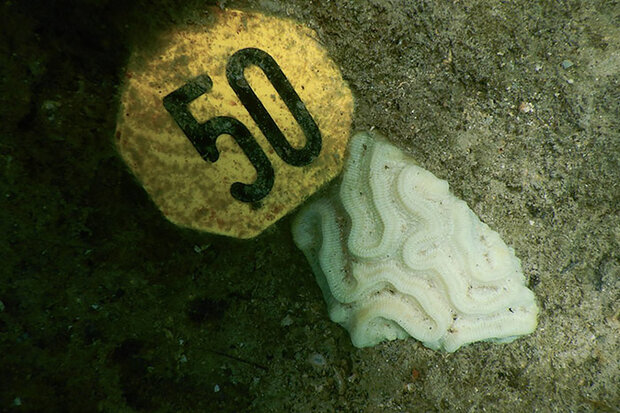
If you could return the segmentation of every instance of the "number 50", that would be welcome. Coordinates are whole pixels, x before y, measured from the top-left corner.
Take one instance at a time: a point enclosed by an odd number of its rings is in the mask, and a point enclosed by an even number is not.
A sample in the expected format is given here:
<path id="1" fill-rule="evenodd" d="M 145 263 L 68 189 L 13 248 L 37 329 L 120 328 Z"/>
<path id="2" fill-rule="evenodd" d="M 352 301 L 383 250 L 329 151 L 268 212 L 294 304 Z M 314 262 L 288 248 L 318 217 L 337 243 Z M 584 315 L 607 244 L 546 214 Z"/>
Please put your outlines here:
<path id="1" fill-rule="evenodd" d="M 234 53 L 227 63 L 226 76 L 229 84 L 280 158 L 290 165 L 303 166 L 311 163 L 320 154 L 322 142 L 321 134 L 314 120 L 290 83 L 274 59 L 268 53 L 256 48 L 245 48 Z M 214 117 L 200 124 L 188 109 L 188 104 L 209 91 L 213 85 L 212 80 L 206 73 L 193 79 L 164 97 L 163 104 L 197 151 L 205 161 L 216 162 L 220 156 L 215 141 L 223 134 L 228 134 L 233 137 L 257 172 L 257 179 L 251 184 L 236 182 L 231 185 L 230 192 L 235 199 L 244 202 L 257 202 L 264 198 L 272 189 L 274 182 L 274 171 L 270 161 L 249 130 L 243 123 L 233 117 L 223 116 Z M 274 87 L 301 128 L 306 138 L 306 145 L 300 149 L 293 148 L 250 86 L 245 77 L 244 69 L 254 64 L 260 68 Z"/>

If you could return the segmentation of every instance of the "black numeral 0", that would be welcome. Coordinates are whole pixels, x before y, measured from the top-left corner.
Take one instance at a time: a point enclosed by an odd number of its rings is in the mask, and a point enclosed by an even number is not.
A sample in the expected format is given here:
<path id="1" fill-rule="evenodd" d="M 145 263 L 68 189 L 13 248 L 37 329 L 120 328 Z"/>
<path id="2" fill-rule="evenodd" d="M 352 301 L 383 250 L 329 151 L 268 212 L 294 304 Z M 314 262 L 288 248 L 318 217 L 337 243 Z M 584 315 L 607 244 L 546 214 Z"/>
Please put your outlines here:
<path id="1" fill-rule="evenodd" d="M 273 58 L 264 51 L 254 48 L 248 48 L 237 51 L 227 63 L 226 75 L 229 84 L 276 152 L 284 161 L 293 166 L 302 166 L 311 163 L 320 153 L 322 142 L 321 134 L 314 120 L 288 80 Z M 214 117 L 202 124 L 198 122 L 188 109 L 189 103 L 212 89 L 212 82 L 209 76 L 205 74 L 193 79 L 166 96 L 163 101 L 164 107 L 171 115 L 204 160 L 214 162 L 219 158 L 219 152 L 216 146 L 216 139 L 223 134 L 229 134 L 234 138 L 257 172 L 257 179 L 251 184 L 236 182 L 230 188 L 231 196 L 243 202 L 255 202 L 264 198 L 272 189 L 274 181 L 274 170 L 269 160 L 246 126 L 235 118 L 223 116 Z M 252 65 L 258 66 L 272 84 L 301 128 L 306 138 L 306 145 L 300 149 L 293 148 L 247 82 L 244 73 L 245 68 Z"/>

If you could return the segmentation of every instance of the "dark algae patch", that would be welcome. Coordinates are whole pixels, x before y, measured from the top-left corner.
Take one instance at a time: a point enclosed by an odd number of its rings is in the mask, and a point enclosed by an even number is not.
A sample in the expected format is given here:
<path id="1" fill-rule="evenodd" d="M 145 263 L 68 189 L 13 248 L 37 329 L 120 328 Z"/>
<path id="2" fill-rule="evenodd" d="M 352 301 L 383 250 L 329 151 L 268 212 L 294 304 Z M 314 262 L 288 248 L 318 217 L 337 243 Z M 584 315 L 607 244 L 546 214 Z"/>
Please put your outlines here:
<path id="1" fill-rule="evenodd" d="M 0 4 L 0 307 L 0 412 L 178 411 L 221 412 L 571 411 L 614 412 L 620 404 L 620 255 L 620 59 L 620 34 L 617 4 L 609 1 L 323 1 L 63 1 L 5 1 Z M 117 154 L 114 133 L 125 64 L 135 44 L 156 47 L 157 34 L 181 24 L 209 25 L 206 3 L 220 7 L 243 8 L 294 19 L 314 29 L 356 95 L 354 130 L 376 129 L 439 177 L 515 250 L 541 308 L 537 331 L 508 345 L 476 343 L 449 355 L 428 350 L 413 340 L 396 341 L 356 350 L 343 329 L 329 320 L 321 293 L 301 252 L 292 245 L 289 216 L 253 240 L 241 241 L 178 228 L 166 221 Z"/>

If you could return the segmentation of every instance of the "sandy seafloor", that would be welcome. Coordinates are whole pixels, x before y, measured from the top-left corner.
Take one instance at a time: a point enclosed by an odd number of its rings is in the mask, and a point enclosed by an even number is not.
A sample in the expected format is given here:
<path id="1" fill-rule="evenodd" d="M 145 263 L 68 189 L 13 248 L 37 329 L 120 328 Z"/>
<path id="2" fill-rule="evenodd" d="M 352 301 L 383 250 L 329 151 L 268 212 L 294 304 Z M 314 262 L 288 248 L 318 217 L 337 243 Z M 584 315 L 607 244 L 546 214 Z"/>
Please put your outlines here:
<path id="1" fill-rule="evenodd" d="M 292 244 L 289 215 L 254 240 L 241 241 L 178 228 L 166 221 L 118 156 L 112 142 L 124 66 L 134 46 L 177 24 L 205 24 L 205 1 L 11 1 L 0 4 L 0 171 L 0 263 L 0 411 L 80 412 L 183 411 L 216 412 L 474 412 L 620 412 L 620 4 L 609 0 L 577 1 L 220 1 L 218 6 L 242 8 L 293 18 L 314 29 L 356 96 L 353 130 L 376 129 L 408 152 L 419 164 L 450 183 L 451 189 L 514 248 L 540 305 L 539 326 L 533 334 L 506 345 L 476 343 L 451 354 L 430 351 L 411 338 L 362 349 L 353 348 L 346 331 L 329 320 L 321 293 L 301 252 Z"/>

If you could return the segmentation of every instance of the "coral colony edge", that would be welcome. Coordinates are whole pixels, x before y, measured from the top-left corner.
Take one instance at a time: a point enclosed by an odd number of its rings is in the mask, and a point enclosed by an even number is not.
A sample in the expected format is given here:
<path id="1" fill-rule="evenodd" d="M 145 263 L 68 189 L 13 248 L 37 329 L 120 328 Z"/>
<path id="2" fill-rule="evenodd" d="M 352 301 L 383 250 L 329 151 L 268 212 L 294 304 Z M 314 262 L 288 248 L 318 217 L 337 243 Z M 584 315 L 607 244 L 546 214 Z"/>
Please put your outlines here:
<path id="1" fill-rule="evenodd" d="M 307 257 L 326 300 L 330 317 L 349 331 L 352 342 L 356 347 L 372 346 L 382 341 L 412 336 L 431 349 L 453 352 L 462 346 L 477 341 L 510 342 L 522 335 L 532 333 L 536 327 L 538 310 L 534 294 L 526 287 L 520 261 L 495 231 L 482 222 L 465 203 L 450 193 L 448 183 L 416 165 L 413 160 L 378 134 L 363 132 L 353 136 L 341 181 L 321 197 L 313 200 L 302 209 L 294 220 L 292 228 L 294 241 Z"/>

